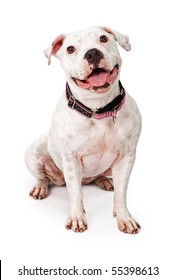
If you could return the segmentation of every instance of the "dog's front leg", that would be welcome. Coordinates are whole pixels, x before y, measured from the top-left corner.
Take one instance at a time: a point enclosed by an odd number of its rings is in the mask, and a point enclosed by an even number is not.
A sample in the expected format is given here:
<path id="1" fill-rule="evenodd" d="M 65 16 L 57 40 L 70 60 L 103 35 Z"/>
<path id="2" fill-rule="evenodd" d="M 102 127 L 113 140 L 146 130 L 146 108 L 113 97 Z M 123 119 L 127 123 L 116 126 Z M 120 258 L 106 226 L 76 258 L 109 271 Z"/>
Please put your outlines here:
<path id="1" fill-rule="evenodd" d="M 65 153 L 63 154 L 62 155 L 62 162 L 63 170 L 68 192 L 70 206 L 70 210 L 68 219 L 66 225 L 66 229 L 71 229 L 76 232 L 84 232 L 87 228 L 87 223 L 84 212 L 83 202 L 83 198 L 81 189 L 82 173 L 82 167 L 77 158 L 73 153 Z"/>
<path id="2" fill-rule="evenodd" d="M 128 183 L 131 172 L 132 169 L 134 164 L 135 158 L 135 152 L 130 152 L 125 154 L 124 154 L 122 158 L 114 163 L 112 168 L 112 172 L 114 188 L 114 217 L 116 217 L 118 226 L 120 230 L 126 233 L 138 233 L 138 232 L 140 228 L 139 224 L 135 221 L 129 212 L 127 208 L 126 201 L 126 196 Z"/>

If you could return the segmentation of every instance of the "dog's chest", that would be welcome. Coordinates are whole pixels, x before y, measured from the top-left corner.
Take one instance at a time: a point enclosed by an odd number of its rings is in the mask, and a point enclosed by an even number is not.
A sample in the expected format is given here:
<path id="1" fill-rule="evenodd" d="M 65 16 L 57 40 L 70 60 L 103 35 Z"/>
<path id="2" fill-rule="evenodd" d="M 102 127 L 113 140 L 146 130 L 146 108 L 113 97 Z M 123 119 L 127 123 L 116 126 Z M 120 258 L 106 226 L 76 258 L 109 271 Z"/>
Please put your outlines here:
<path id="1" fill-rule="evenodd" d="M 106 129 L 100 126 L 101 127 L 95 127 L 94 131 L 89 130 L 89 136 L 81 143 L 80 144 L 77 150 L 77 154 L 78 158 L 82 163 L 83 167 L 83 173 L 87 174 L 96 175 L 103 172 L 107 170 L 117 158 L 120 154 L 120 150 L 122 149 L 120 141 L 119 141 L 117 132 L 113 129 L 110 129 L 106 127 Z"/>
<path id="2" fill-rule="evenodd" d="M 72 122 L 72 127 L 67 120 L 64 126 L 63 136 L 61 137 L 56 133 L 55 135 L 54 131 L 61 131 L 61 127 L 53 129 L 52 139 L 55 143 L 55 150 L 52 149 L 55 155 L 56 154 L 59 156 L 65 150 L 67 153 L 72 152 L 76 155 L 79 162 L 81 162 L 83 169 L 83 176 L 94 176 L 103 172 L 107 170 L 119 156 L 121 152 L 124 148 L 124 144 L 122 138 L 120 124 L 114 123 L 112 118 L 108 118 L 101 120 L 88 119 L 81 116 L 76 122 Z M 59 167 L 62 168 L 62 166 Z"/>
<path id="3" fill-rule="evenodd" d="M 116 150 L 118 145 L 118 133 L 119 135 L 117 125 L 115 128 L 115 126 L 112 119 L 105 119 L 107 120 L 94 121 L 94 120 L 90 121 L 89 126 L 88 124 L 85 128 L 79 129 L 75 135 L 75 139 L 77 147 L 77 151 L 84 154 L 84 155 L 91 154 L 100 153 L 98 154 L 104 153 L 111 150 Z"/>

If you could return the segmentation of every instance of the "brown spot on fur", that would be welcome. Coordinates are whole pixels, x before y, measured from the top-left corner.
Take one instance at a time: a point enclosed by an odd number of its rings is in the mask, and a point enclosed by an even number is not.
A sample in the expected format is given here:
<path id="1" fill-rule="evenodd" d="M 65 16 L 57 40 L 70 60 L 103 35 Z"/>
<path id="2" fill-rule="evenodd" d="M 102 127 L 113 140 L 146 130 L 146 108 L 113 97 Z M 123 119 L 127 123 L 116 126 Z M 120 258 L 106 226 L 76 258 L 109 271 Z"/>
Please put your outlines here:
<path id="1" fill-rule="evenodd" d="M 55 164 L 53 160 L 49 156 L 45 156 L 40 159 L 41 164 L 40 162 L 38 169 L 39 167 L 39 172 L 41 173 L 42 177 L 47 178 L 49 179 L 51 183 L 58 185 L 64 185 L 65 183 L 64 177 L 63 174 Z"/>

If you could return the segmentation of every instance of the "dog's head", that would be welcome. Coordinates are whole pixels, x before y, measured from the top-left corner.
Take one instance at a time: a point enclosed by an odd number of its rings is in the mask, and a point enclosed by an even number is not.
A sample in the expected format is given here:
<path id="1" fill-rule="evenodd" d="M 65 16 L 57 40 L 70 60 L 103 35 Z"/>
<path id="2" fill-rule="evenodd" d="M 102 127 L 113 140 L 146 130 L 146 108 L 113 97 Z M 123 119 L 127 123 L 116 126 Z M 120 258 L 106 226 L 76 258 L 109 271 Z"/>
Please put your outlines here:
<path id="1" fill-rule="evenodd" d="M 48 59 L 48 64 L 51 64 L 51 56 L 53 55 L 59 58 L 65 72 L 68 82 L 75 85 L 77 87 L 97 93 L 102 93 L 107 92 L 114 83 L 114 82 L 118 80 L 122 61 L 118 49 L 116 41 L 121 47 L 128 51 L 131 49 L 128 36 L 122 34 L 106 27 L 92 27 L 88 29 L 66 35 L 61 35 L 57 37 L 45 52 L 45 54 Z"/>

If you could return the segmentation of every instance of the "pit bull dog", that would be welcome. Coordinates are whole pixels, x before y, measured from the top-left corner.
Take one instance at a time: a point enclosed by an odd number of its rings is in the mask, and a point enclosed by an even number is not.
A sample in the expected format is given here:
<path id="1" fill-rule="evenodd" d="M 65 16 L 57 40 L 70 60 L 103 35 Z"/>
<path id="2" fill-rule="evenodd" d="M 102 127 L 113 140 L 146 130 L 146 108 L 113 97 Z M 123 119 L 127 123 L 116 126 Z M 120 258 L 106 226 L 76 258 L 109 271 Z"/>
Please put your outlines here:
<path id="1" fill-rule="evenodd" d="M 51 61 L 53 55 L 59 59 L 65 73 L 67 82 L 66 89 L 57 104 L 49 131 L 41 136 L 29 146 L 26 152 L 26 163 L 30 171 L 37 179 L 37 183 L 30 193 L 31 196 L 36 199 L 43 199 L 47 197 L 48 193 L 48 188 L 50 184 L 60 185 L 66 185 L 68 192 L 70 208 L 66 228 L 71 229 L 76 232 L 84 232 L 87 228 L 87 222 L 85 216 L 81 186 L 93 182 L 101 188 L 107 190 L 114 190 L 114 203 L 113 214 L 117 221 L 118 227 L 122 232 L 135 234 L 139 232 L 140 226 L 131 215 L 127 208 L 126 201 L 127 186 L 136 155 L 136 148 L 141 129 L 141 117 L 137 105 L 130 95 L 127 93 L 119 79 L 122 60 L 118 48 L 117 43 L 128 52 L 131 48 L 128 37 L 116 31 L 106 27 L 91 27 L 91 28 L 70 34 L 58 36 L 48 48 L 45 52 L 49 65 Z"/>

